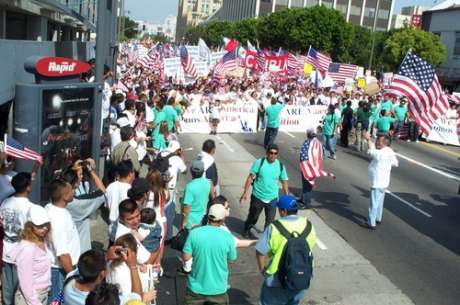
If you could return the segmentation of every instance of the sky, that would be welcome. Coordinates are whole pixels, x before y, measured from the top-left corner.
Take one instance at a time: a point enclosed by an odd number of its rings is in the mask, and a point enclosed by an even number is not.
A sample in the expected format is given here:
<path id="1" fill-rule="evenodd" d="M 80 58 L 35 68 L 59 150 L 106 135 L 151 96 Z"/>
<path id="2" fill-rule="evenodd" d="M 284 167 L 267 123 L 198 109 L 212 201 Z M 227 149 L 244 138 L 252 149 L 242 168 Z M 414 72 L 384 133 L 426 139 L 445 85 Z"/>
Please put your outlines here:
<path id="1" fill-rule="evenodd" d="M 125 12 L 129 17 L 138 20 L 149 21 L 155 23 L 162 23 L 167 16 L 171 15 L 176 16 L 177 14 L 177 8 L 179 0 L 125 0 L 125 10 L 130 12 Z M 394 0 L 395 4 L 394 13 L 396 14 L 400 13 L 400 7 L 417 5 L 432 6 L 435 1 L 433 0 Z M 442 2 L 442 0 L 438 0 L 438 2 Z"/>

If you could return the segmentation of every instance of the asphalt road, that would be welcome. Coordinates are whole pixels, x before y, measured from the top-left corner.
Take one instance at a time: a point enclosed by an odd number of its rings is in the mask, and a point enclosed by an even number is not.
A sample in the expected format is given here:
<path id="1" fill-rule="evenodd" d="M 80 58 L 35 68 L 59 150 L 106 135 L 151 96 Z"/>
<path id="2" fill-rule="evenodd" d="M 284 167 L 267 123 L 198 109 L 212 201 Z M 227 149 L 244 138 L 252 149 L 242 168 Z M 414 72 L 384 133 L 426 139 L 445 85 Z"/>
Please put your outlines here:
<path id="1" fill-rule="evenodd" d="M 369 160 L 365 153 L 359 153 L 352 149 L 346 149 L 338 147 L 337 160 L 327 160 L 324 166 L 338 176 L 336 180 L 321 178 L 313 194 L 314 208 L 323 220 L 399 288 L 412 299 L 415 304 L 428 305 L 456 305 L 460 303 L 460 197 L 457 192 L 460 184 L 460 148 L 421 143 L 396 143 L 392 146 L 398 154 L 400 166 L 392 171 L 391 184 L 385 199 L 383 222 L 375 232 L 367 230 L 357 225 L 367 218 L 369 187 L 367 168 Z M 304 134 L 287 134 L 280 132 L 276 142 L 280 147 L 280 158 L 288 170 L 291 192 L 300 195 L 301 185 L 298 158 L 299 149 L 304 139 Z M 257 134 L 235 134 L 231 136 L 256 157 L 264 156 L 263 141 L 263 133 Z"/>

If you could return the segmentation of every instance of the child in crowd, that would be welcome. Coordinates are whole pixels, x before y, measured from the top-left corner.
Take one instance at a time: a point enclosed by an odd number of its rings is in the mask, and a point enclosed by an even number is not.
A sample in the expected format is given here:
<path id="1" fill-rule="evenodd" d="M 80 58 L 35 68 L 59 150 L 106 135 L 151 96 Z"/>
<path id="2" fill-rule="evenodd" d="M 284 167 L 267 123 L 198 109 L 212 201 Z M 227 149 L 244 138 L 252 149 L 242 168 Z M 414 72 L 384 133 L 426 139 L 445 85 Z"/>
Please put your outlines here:
<path id="1" fill-rule="evenodd" d="M 141 210 L 141 219 L 140 228 L 139 232 L 143 235 L 143 239 L 141 242 L 144 247 L 151 253 L 156 251 L 159 249 L 162 236 L 162 229 L 160 225 L 156 220 L 156 213 L 154 209 L 150 208 L 145 208 Z"/>
<path id="2" fill-rule="evenodd" d="M 216 100 L 212 102 L 210 102 L 209 107 L 211 127 L 211 131 L 210 134 L 215 135 L 217 134 L 217 131 L 218 125 L 220 121 L 220 100 Z"/>

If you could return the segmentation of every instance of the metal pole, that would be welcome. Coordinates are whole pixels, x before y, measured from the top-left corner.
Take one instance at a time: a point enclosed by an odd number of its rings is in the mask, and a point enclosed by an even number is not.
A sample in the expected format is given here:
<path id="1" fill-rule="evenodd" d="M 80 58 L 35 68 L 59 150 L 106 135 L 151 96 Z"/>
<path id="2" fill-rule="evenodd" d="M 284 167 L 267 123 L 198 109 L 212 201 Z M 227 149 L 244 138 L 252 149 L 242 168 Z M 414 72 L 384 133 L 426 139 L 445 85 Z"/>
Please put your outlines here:
<path id="1" fill-rule="evenodd" d="M 370 56 L 368 69 L 371 70 L 372 66 L 374 49 L 375 45 L 375 34 L 377 22 L 378 14 L 379 10 L 379 6 L 380 0 L 377 0 L 376 11 L 374 18 L 373 28 L 372 33 L 372 40 Z"/>
<path id="2" fill-rule="evenodd" d="M 95 78 L 95 82 L 99 83 L 103 83 L 103 74 L 106 55 L 108 52 L 107 47 L 109 47 L 108 42 L 106 38 L 105 27 L 105 20 L 107 5 L 107 0 L 99 0 L 97 10 L 96 39 L 96 57 Z M 101 96 L 97 97 L 101 99 Z"/>

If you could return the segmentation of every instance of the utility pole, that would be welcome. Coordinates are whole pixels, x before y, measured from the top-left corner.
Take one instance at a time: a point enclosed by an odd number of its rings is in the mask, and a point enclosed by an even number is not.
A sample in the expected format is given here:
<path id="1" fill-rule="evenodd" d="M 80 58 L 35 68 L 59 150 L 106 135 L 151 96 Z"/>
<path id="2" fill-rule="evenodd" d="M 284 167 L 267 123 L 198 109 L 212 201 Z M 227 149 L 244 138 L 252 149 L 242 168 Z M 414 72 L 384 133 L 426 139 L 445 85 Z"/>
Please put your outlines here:
<path id="1" fill-rule="evenodd" d="M 379 6 L 380 0 L 377 0 L 376 10 L 374 18 L 373 28 L 372 33 L 372 40 L 370 56 L 368 69 L 370 70 L 372 69 L 373 57 L 374 50 L 375 46 L 375 34 L 377 23 L 379 8 Z"/>
<path id="2" fill-rule="evenodd" d="M 108 53 L 108 49 L 109 45 L 107 39 L 106 33 L 105 24 L 107 6 L 107 2 L 112 0 L 100 0 L 96 3 L 98 3 L 97 10 L 96 36 L 96 56 L 95 79 L 95 83 L 103 83 L 103 74 L 106 55 Z M 98 97 L 99 98 L 103 97 L 100 94 Z"/>

